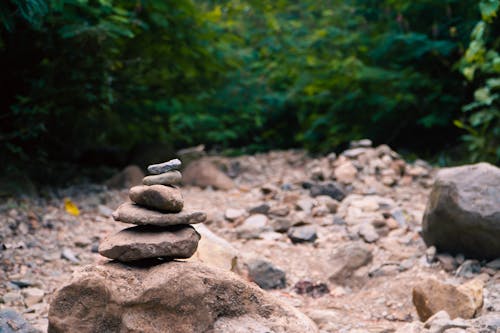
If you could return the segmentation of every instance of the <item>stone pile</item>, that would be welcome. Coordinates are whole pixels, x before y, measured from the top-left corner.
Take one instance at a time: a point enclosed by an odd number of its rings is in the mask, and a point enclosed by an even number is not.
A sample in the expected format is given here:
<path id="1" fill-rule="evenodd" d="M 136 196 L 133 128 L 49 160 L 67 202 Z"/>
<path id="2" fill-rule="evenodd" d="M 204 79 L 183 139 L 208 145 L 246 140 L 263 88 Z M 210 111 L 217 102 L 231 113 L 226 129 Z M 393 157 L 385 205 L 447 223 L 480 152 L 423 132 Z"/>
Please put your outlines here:
<path id="1" fill-rule="evenodd" d="M 135 186 L 130 189 L 129 196 L 132 202 L 123 203 L 112 215 L 114 220 L 135 225 L 108 237 L 99 245 L 99 253 L 108 258 L 127 263 L 161 258 L 166 260 L 179 259 L 185 259 L 191 257 L 196 251 L 200 237 L 198 233 L 190 224 L 205 222 L 206 214 L 202 212 L 183 210 L 184 202 L 180 189 L 175 186 L 181 182 L 182 176 L 178 169 L 181 165 L 181 160 L 175 159 L 161 164 L 149 165 L 148 170 L 152 175 L 143 178 L 143 185 Z"/>

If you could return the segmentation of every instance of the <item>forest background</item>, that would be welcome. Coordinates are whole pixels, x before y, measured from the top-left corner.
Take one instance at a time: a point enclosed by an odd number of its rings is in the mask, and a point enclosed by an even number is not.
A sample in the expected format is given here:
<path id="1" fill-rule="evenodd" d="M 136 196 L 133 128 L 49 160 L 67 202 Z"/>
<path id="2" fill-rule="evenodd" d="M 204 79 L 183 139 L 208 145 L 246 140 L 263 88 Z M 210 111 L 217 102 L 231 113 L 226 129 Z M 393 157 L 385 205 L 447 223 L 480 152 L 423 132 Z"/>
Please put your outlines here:
<path id="1" fill-rule="evenodd" d="M 210 149 L 228 154 L 248 153 L 285 148 L 305 148 L 315 154 L 342 150 L 351 139 L 370 138 L 376 143 L 386 143 L 409 154 L 430 158 L 442 165 L 464 161 L 486 160 L 498 164 L 500 160 L 500 55 L 499 0 L 236 0 L 230 1 L 188 0 L 5 0 L 0 3 L 0 67 L 1 71 L 0 128 L 0 170 L 5 174 L 21 171 L 40 181 L 63 180 L 78 171 L 74 166 L 82 164 L 119 166 L 128 163 L 132 153 L 145 147 L 160 144 L 172 150 L 202 143 Z"/>

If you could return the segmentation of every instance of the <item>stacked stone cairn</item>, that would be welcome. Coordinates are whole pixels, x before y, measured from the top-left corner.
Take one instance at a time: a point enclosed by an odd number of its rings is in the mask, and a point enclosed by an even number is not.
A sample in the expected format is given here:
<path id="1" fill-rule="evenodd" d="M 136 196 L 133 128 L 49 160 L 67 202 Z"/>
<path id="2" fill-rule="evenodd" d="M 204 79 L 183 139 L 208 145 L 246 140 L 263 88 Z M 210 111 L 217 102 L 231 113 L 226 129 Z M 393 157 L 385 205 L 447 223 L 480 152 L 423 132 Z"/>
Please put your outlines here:
<path id="1" fill-rule="evenodd" d="M 99 253 L 105 257 L 126 263 L 140 263 L 158 259 L 162 260 L 185 259 L 190 257 L 196 252 L 200 236 L 191 224 L 204 222 L 207 214 L 200 212 L 183 210 L 184 202 L 180 189 L 176 186 L 182 181 L 182 174 L 177 170 L 181 165 L 181 160 L 175 159 L 160 164 L 150 165 L 147 170 L 153 175 L 144 177 L 142 185 L 132 187 L 129 192 L 129 196 L 132 202 L 123 203 L 112 215 L 115 221 L 137 225 L 133 227 L 127 228 L 103 240 L 99 247 Z"/>

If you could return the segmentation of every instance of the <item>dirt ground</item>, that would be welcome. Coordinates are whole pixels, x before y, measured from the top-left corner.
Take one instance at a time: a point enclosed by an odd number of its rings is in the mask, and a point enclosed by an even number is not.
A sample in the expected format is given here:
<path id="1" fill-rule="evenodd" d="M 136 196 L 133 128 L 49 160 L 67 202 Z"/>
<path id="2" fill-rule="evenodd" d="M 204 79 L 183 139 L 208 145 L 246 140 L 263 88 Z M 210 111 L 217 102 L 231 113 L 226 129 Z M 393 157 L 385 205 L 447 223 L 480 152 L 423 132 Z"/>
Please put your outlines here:
<path id="1" fill-rule="evenodd" d="M 428 277 L 458 284 L 481 274 L 486 281 L 485 300 L 481 313 L 500 313 L 500 272 L 482 266 L 480 273 L 455 274 L 462 258 L 455 258 L 457 268 L 449 270 L 441 260 L 429 261 L 424 242 L 420 235 L 422 219 L 435 170 L 422 161 L 411 164 L 405 162 L 387 147 L 375 152 L 349 156 L 312 158 L 300 151 L 289 151 L 234 158 L 215 158 L 234 179 L 235 189 L 220 192 L 211 188 L 186 187 L 182 189 L 186 207 L 205 211 L 208 216 L 207 227 L 214 233 L 230 242 L 240 253 L 239 263 L 245 275 L 245 263 L 255 258 L 267 260 L 286 273 L 286 288 L 268 291 L 277 297 L 295 306 L 312 318 L 323 332 L 392 332 L 406 323 L 419 320 L 410 295 L 414 285 Z M 1 308 L 14 308 L 36 327 L 43 331 L 47 330 L 48 305 L 55 290 L 68 281 L 73 271 L 84 265 L 107 261 L 95 251 L 100 239 L 127 226 L 112 220 L 110 214 L 119 204 L 127 200 L 127 191 L 108 190 L 105 186 L 89 184 L 62 189 L 43 190 L 38 198 L 8 199 L 0 205 L 0 282 Z M 318 238 L 313 242 L 293 243 L 285 232 L 275 232 L 272 228 L 260 230 L 257 236 L 248 237 L 241 233 L 241 226 L 250 215 L 247 210 L 265 203 L 271 208 L 266 215 L 269 223 L 279 218 L 289 219 L 293 225 L 314 225 Z M 345 281 L 334 281 L 330 278 L 338 262 L 334 251 L 348 243 L 367 244 L 374 258 Z M 335 207 L 326 210 L 318 198 L 310 197 L 310 183 L 328 181 L 332 179 L 342 183 L 348 196 Z M 328 288 L 327 292 L 314 295 L 297 293 L 296 284 L 305 280 L 317 284 L 324 283 Z M 376 240 L 370 240 L 359 228 L 367 221 L 376 226 Z M 68 198 L 81 210 L 78 217 L 65 211 L 64 198 Z M 44 296 L 33 302 L 25 292 L 26 288 L 43 290 Z M 246 211 L 232 221 L 226 219 L 225 214 L 228 208 Z M 348 166 L 336 173 L 338 167 L 346 163 L 355 166 L 355 173 Z"/>

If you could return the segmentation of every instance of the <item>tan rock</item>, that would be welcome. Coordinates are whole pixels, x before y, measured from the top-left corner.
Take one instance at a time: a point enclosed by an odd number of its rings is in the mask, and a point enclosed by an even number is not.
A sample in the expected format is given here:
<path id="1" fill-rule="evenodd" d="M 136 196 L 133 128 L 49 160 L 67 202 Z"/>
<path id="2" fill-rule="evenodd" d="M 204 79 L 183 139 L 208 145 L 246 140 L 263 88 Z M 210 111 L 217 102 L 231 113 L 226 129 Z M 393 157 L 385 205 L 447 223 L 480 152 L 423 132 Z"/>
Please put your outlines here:
<path id="1" fill-rule="evenodd" d="M 186 225 L 180 225 L 178 226 L 164 227 L 138 226 L 125 229 L 104 239 L 99 248 L 99 253 L 107 258 L 114 259 L 124 262 L 155 258 L 179 259 L 191 257 L 196 250 L 200 236 L 193 227 Z"/>
<path id="2" fill-rule="evenodd" d="M 192 262 L 179 262 L 173 261 L 150 267 L 136 267 L 132 269 L 120 263 L 109 263 L 102 265 L 85 267 L 74 275 L 72 282 L 62 288 L 55 294 L 49 310 L 49 333 L 68 332 L 90 333 L 99 332 L 183 333 L 190 332 L 232 333 L 239 332 L 313 333 L 318 332 L 316 325 L 307 317 L 293 307 L 283 303 L 252 284 L 245 281 L 233 273 Z"/>
<path id="3" fill-rule="evenodd" d="M 138 166 L 134 165 L 128 166 L 108 180 L 105 183 L 108 188 L 115 189 L 120 189 L 127 188 L 141 184 L 144 174 L 142 170 Z"/>
<path id="4" fill-rule="evenodd" d="M 23 296 L 25 305 L 29 307 L 42 301 L 45 294 L 44 291 L 38 288 L 24 288 L 26 289 L 22 289 L 21 293 Z"/>
<path id="5" fill-rule="evenodd" d="M 335 178 L 339 181 L 346 184 L 352 183 L 355 179 L 357 174 L 357 170 L 353 163 L 349 161 L 347 161 L 337 166 L 334 172 L 334 174 Z"/>
<path id="6" fill-rule="evenodd" d="M 189 164 L 186 168 L 183 173 L 183 183 L 189 185 L 198 186 L 203 188 L 211 186 L 217 189 L 224 190 L 229 190 L 235 187 L 234 183 L 229 177 L 216 167 L 213 163 L 206 159 L 202 158 Z"/>
<path id="7" fill-rule="evenodd" d="M 238 220 L 242 218 L 246 215 L 246 210 L 242 209 L 229 208 L 225 210 L 224 217 L 229 221 L 233 221 Z"/>
<path id="8" fill-rule="evenodd" d="M 331 273 L 329 278 L 331 282 L 342 285 L 357 285 L 359 281 L 353 278 L 355 272 L 360 268 L 369 264 L 373 259 L 373 255 L 369 246 L 357 241 L 356 243 L 348 243 L 339 247 L 333 251 L 330 257 L 330 261 Z"/>
<path id="9" fill-rule="evenodd" d="M 183 211 L 179 213 L 162 213 L 146 209 L 132 203 L 125 203 L 120 205 L 117 210 L 113 212 L 113 216 L 114 220 L 126 223 L 141 225 L 167 226 L 183 224 L 192 224 L 201 223 L 206 220 L 206 214 L 202 212 L 190 211 Z"/>
<path id="10" fill-rule="evenodd" d="M 141 185 L 132 187 L 129 192 L 129 196 L 132 201 L 141 206 L 165 212 L 177 213 L 181 211 L 184 204 L 181 191 L 177 188 L 161 185 L 153 185 L 149 186 L 145 185 Z"/>
<path id="11" fill-rule="evenodd" d="M 229 242 L 215 234 L 204 225 L 202 224 L 196 224 L 194 227 L 201 236 L 197 250 L 189 260 L 203 263 L 210 266 L 232 271 L 235 272 L 239 271 L 238 260 L 241 256 L 236 248 L 232 246 Z"/>
<path id="12" fill-rule="evenodd" d="M 413 303 L 421 320 L 425 321 L 438 312 L 442 310 L 446 311 L 452 319 L 459 317 L 466 319 L 473 318 L 475 314 L 482 306 L 482 302 L 483 282 L 479 280 L 473 280 L 459 287 L 439 281 L 435 279 L 427 279 L 414 287 L 413 292 Z"/>

